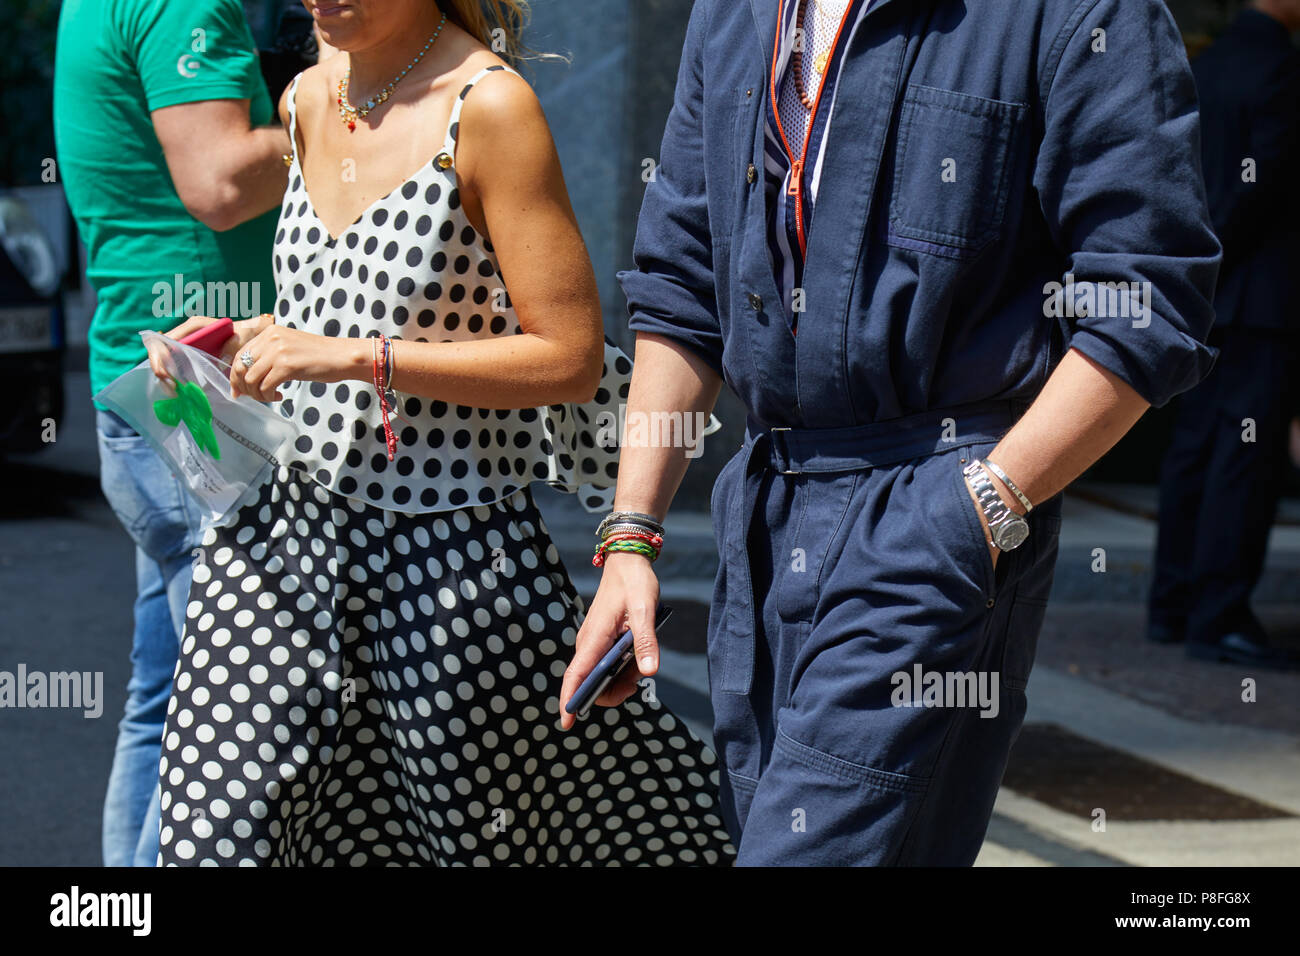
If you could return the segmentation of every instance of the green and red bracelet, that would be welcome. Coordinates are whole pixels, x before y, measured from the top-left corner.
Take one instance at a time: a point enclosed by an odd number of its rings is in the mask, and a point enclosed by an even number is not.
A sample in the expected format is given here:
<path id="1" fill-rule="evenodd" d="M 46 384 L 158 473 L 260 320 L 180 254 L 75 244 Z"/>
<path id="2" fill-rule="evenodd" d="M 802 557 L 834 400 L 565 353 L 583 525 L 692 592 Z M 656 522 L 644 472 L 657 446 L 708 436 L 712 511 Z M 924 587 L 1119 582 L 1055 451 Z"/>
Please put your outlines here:
<path id="1" fill-rule="evenodd" d="M 611 533 L 605 537 L 597 548 L 592 560 L 593 566 L 602 567 L 608 554 L 615 552 L 636 553 L 648 558 L 652 563 L 656 560 L 662 547 L 663 539 L 661 535 L 636 532 Z"/>

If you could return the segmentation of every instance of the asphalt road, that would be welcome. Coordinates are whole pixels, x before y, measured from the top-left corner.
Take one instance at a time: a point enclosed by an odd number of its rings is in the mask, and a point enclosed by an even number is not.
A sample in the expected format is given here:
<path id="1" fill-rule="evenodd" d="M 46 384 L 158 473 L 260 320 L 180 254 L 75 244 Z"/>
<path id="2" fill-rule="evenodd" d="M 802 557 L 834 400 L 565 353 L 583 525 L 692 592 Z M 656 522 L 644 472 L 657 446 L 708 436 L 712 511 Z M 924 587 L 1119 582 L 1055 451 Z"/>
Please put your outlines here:
<path id="1" fill-rule="evenodd" d="M 0 529 L 0 667 L 11 672 L 22 662 L 31 671 L 103 672 L 102 713 L 95 718 L 67 709 L 4 709 L 0 719 L 0 864 L 83 865 L 99 863 L 100 813 L 129 672 L 131 609 L 135 588 L 134 549 L 92 480 L 7 462 L 0 491 L 3 501 Z"/>

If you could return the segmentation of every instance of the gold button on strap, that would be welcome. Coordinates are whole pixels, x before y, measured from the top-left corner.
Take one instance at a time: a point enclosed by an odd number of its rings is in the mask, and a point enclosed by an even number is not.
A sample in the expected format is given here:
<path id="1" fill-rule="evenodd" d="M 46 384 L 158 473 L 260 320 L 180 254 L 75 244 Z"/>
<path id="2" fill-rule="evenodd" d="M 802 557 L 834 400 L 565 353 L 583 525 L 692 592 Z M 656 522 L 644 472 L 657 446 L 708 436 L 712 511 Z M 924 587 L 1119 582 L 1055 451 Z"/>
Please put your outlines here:
<path id="1" fill-rule="evenodd" d="M 282 153 L 282 159 L 286 167 L 291 167 L 293 160 L 292 153 Z"/>
<path id="2" fill-rule="evenodd" d="M 453 164 L 453 159 L 451 155 L 445 151 L 439 153 L 435 159 L 435 162 L 438 168 L 445 170 L 451 168 Z"/>

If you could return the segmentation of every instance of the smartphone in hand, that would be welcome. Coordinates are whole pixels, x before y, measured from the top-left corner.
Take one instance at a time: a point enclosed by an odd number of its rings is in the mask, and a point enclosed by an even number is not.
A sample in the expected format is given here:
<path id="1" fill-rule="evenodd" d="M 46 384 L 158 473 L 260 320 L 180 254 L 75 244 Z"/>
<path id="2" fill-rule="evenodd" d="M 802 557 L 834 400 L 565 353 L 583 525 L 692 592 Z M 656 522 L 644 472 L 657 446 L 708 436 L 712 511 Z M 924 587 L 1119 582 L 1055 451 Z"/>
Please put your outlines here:
<path id="1" fill-rule="evenodd" d="M 222 346 L 234 333 L 233 320 L 229 318 L 222 318 L 203 327 L 191 333 L 180 340 L 181 344 L 192 346 L 216 357 L 220 357 Z"/>
<path id="2" fill-rule="evenodd" d="M 586 715 L 594 703 L 605 690 L 624 670 L 634 657 L 634 644 L 633 633 L 631 629 L 625 631 L 581 684 L 565 706 L 567 712 L 580 718 Z M 656 634 L 672 614 L 672 608 L 662 604 L 658 608 L 655 623 Z"/>

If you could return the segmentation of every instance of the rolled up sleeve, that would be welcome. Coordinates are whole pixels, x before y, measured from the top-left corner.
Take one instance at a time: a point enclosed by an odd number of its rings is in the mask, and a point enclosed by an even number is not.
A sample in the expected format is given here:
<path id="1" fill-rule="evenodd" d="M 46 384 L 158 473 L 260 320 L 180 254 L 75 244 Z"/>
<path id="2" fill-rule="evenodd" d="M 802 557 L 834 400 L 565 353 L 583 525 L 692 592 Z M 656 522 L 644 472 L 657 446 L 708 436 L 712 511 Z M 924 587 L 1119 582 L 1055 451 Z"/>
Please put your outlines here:
<path id="1" fill-rule="evenodd" d="M 721 375 L 723 342 L 719 321 L 707 203 L 703 141 L 703 50 L 708 31 L 706 1 L 697 0 L 692 10 L 677 79 L 674 102 L 667 121 L 655 175 L 647 185 L 637 225 L 633 253 L 635 268 L 617 274 L 628 303 L 631 330 L 660 334 L 693 350 Z"/>
<path id="2" fill-rule="evenodd" d="M 1044 132 L 1035 172 L 1035 185 L 1044 215 L 1057 243 L 1068 255 L 1073 287 L 1101 290 L 1090 305 L 1063 310 L 1070 345 L 1121 378 L 1153 406 L 1160 406 L 1206 377 L 1217 353 L 1204 344 L 1214 318 L 1212 302 L 1222 251 L 1213 231 L 1201 172 L 1199 119 L 1195 87 L 1180 36 L 1171 15 L 1159 0 L 1102 0 L 1082 3 L 1048 55 L 1060 54 L 1044 93 Z M 1117 284 L 1132 297 L 1133 310 L 1101 307 Z"/>

